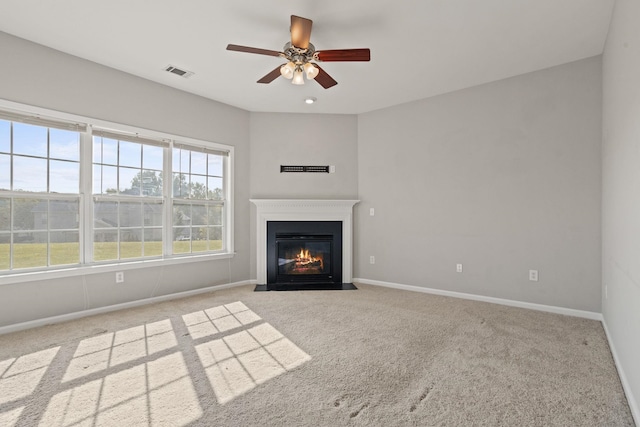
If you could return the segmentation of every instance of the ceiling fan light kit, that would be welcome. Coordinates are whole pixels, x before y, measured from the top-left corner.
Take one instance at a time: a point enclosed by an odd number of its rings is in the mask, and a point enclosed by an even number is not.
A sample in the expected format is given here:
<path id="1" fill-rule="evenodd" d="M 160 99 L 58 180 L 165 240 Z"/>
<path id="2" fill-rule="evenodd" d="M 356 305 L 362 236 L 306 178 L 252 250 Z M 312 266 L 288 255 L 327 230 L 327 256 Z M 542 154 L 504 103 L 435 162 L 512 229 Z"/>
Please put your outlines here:
<path id="1" fill-rule="evenodd" d="M 285 44 L 282 52 L 251 47 L 228 44 L 227 50 L 272 56 L 276 56 L 286 59 L 287 63 L 279 66 L 263 77 L 257 82 L 267 84 L 281 76 L 291 80 L 293 85 L 304 85 L 304 75 L 309 80 L 315 80 L 326 89 L 334 86 L 338 83 L 315 62 L 321 62 L 370 61 L 370 49 L 349 49 L 318 51 L 309 41 L 311 33 L 312 21 L 308 19 L 292 15 L 290 31 L 291 35 L 291 41 Z"/>

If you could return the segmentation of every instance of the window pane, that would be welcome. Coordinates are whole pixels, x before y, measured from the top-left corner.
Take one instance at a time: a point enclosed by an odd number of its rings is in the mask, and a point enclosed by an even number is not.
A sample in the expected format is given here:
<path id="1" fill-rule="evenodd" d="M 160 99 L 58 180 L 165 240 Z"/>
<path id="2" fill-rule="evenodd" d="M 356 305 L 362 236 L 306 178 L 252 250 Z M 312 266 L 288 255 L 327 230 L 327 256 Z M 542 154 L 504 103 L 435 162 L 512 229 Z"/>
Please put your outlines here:
<path id="1" fill-rule="evenodd" d="M 207 199 L 206 188 L 206 177 L 198 175 L 191 175 L 190 192 L 190 197 L 196 199 Z"/>
<path id="2" fill-rule="evenodd" d="M 79 164 L 74 162 L 50 160 L 50 192 L 55 193 L 73 193 L 77 194 L 79 191 Z"/>
<path id="3" fill-rule="evenodd" d="M 107 166 L 95 165 L 93 171 L 94 174 L 93 179 L 93 190 L 94 194 L 112 194 L 117 193 L 117 168 L 112 166 Z"/>
<path id="4" fill-rule="evenodd" d="M 8 270 L 10 267 L 10 233 L 4 233 L 0 232 L 0 270 Z"/>
<path id="5" fill-rule="evenodd" d="M 222 225 L 223 223 L 222 224 L 223 207 L 218 205 L 214 205 L 216 206 L 209 206 L 208 209 L 208 224 L 211 225 Z"/>
<path id="6" fill-rule="evenodd" d="M 50 136 L 50 157 L 52 158 L 76 161 L 79 161 L 79 142 L 80 134 L 76 132 L 52 128 L 49 130 Z"/>
<path id="7" fill-rule="evenodd" d="M 143 145 L 143 168 L 150 169 L 163 170 L 163 148 L 154 146 Z"/>
<path id="8" fill-rule="evenodd" d="M 47 163 L 46 159 L 28 158 L 29 157 L 13 156 L 14 165 L 13 172 L 14 170 L 13 191 L 19 191 L 42 192 L 47 192 Z"/>
<path id="9" fill-rule="evenodd" d="M 10 134 L 11 122 L 3 120 L 0 120 L 0 152 L 9 153 L 10 151 Z"/>
<path id="10" fill-rule="evenodd" d="M 93 136 L 93 148 L 92 150 L 93 160 L 94 163 L 102 163 L 102 138 Z"/>
<path id="11" fill-rule="evenodd" d="M 118 165 L 118 144 L 117 140 L 110 139 L 106 138 L 100 138 L 102 141 L 102 163 L 107 164 L 114 165 Z"/>
<path id="12" fill-rule="evenodd" d="M 150 229 L 148 228 L 144 230 L 144 256 L 161 256 L 163 251 L 162 248 L 162 228 L 154 228 Z"/>
<path id="13" fill-rule="evenodd" d="M 207 239 L 207 227 L 192 227 L 192 252 L 200 252 L 207 251 L 208 246 Z"/>
<path id="14" fill-rule="evenodd" d="M 43 157 L 47 157 L 47 128 L 45 127 L 37 126 L 14 122 L 13 125 L 13 150 L 14 154 L 23 154 Z"/>
<path id="15" fill-rule="evenodd" d="M 190 173 L 195 174 L 206 175 L 207 173 L 206 168 L 207 170 L 207 154 L 198 152 L 191 152 L 191 168 Z"/>
<path id="16" fill-rule="evenodd" d="M 49 228 L 53 230 L 58 229 L 79 229 L 79 205 L 78 201 L 54 200 L 49 200 Z"/>
<path id="17" fill-rule="evenodd" d="M 139 169 L 141 168 L 141 144 L 124 141 L 119 141 L 119 166 L 126 166 L 135 167 Z"/>
<path id="18" fill-rule="evenodd" d="M 118 214 L 117 216 L 118 208 L 116 202 L 96 202 L 94 205 L 94 228 L 110 228 L 118 226 Z"/>
<path id="19" fill-rule="evenodd" d="M 0 154 L 0 190 L 5 190 L 9 191 L 11 189 L 10 184 L 10 155 Z"/>
<path id="20" fill-rule="evenodd" d="M 24 268 L 43 267 L 47 266 L 47 232 L 21 232 L 19 233 L 14 233 L 13 258 L 13 268 Z"/>
<path id="21" fill-rule="evenodd" d="M 189 173 L 189 150 L 173 149 L 173 158 L 172 162 L 173 172 Z"/>
<path id="22" fill-rule="evenodd" d="M 207 225 L 207 207 L 204 205 L 192 205 L 191 216 L 192 216 L 191 221 L 192 225 Z"/>
<path id="23" fill-rule="evenodd" d="M 140 228 L 138 229 L 132 229 L 120 230 L 120 259 L 133 258 L 138 258 L 142 256 L 142 229 Z"/>
<path id="24" fill-rule="evenodd" d="M 223 186 L 223 182 L 222 178 L 214 177 L 208 177 L 208 198 L 212 200 L 223 200 L 223 192 L 222 188 Z"/>
<path id="25" fill-rule="evenodd" d="M 189 196 L 189 192 L 188 188 L 189 188 L 187 179 L 187 175 L 178 173 L 173 173 L 173 197 L 178 198 L 185 198 Z"/>
<path id="26" fill-rule="evenodd" d="M 142 195 L 147 196 L 156 196 L 158 197 L 162 196 L 163 188 L 162 171 L 147 170 L 143 170 L 141 174 L 142 179 L 141 186 Z"/>
<path id="27" fill-rule="evenodd" d="M 100 165 L 94 165 L 93 168 L 93 174 L 92 178 L 93 182 L 93 194 L 102 194 L 102 166 Z"/>
<path id="28" fill-rule="evenodd" d="M 190 233 L 190 227 L 174 227 L 173 232 L 173 254 L 187 253 L 191 253 L 191 246 L 189 231 Z"/>
<path id="29" fill-rule="evenodd" d="M 162 227 L 163 211 L 163 204 L 154 204 L 144 203 L 144 226 L 147 227 L 151 226 L 155 226 Z"/>
<path id="30" fill-rule="evenodd" d="M 208 154 L 208 176 L 216 176 L 220 177 L 223 176 L 223 161 L 224 157 L 218 155 Z"/>
<path id="31" fill-rule="evenodd" d="M 209 227 L 208 234 L 209 232 L 209 239 L 208 243 L 209 247 L 209 250 L 221 250 L 223 245 L 222 244 L 222 227 Z"/>
<path id="32" fill-rule="evenodd" d="M 96 231 L 94 234 L 94 260 L 97 261 L 114 260 L 118 258 L 118 236 L 117 231 Z"/>
<path id="33" fill-rule="evenodd" d="M 51 265 L 77 264 L 80 262 L 79 241 L 79 233 L 76 231 L 59 231 L 59 232 L 50 232 L 50 253 Z"/>
<path id="34" fill-rule="evenodd" d="M 9 231 L 11 223 L 11 199 L 0 199 L 0 231 Z"/>
<path id="35" fill-rule="evenodd" d="M 205 226 L 194 226 L 191 231 L 191 235 L 192 241 L 206 241 L 207 239 L 207 227 Z"/>
<path id="36" fill-rule="evenodd" d="M 142 227 L 142 204 L 137 202 L 133 203 L 126 202 L 122 202 L 120 205 L 120 227 Z M 140 240 L 140 235 L 134 240 Z"/>
<path id="37" fill-rule="evenodd" d="M 173 225 L 176 226 L 191 225 L 191 218 L 190 205 L 184 204 L 174 204 L 173 209 Z"/>
<path id="38" fill-rule="evenodd" d="M 29 231 L 36 229 L 47 229 L 47 213 L 48 209 L 46 200 L 32 199 L 13 199 L 13 230 L 17 233 L 21 230 Z M 14 242 L 19 241 L 18 234 L 14 234 Z"/>
<path id="39" fill-rule="evenodd" d="M 135 188 L 132 187 L 138 182 L 139 184 L 139 177 L 140 171 L 139 169 L 125 168 L 118 168 L 119 174 L 119 192 L 122 194 L 136 195 L 140 195 L 140 189 L 139 185 Z"/>

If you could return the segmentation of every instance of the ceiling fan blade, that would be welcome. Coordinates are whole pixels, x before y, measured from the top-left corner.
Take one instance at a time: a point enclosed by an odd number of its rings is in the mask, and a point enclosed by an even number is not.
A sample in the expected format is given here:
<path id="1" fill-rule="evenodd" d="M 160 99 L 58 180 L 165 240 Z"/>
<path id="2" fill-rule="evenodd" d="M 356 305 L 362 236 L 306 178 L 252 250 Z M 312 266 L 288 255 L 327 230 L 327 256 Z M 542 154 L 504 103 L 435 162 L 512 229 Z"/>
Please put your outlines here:
<path id="1" fill-rule="evenodd" d="M 324 62 L 347 61 L 370 61 L 370 49 L 348 49 L 330 50 L 326 50 L 318 51 L 316 54 L 317 59 Z"/>
<path id="2" fill-rule="evenodd" d="M 230 44 L 227 46 L 227 50 L 234 51 L 250 53 L 257 54 L 272 56 L 276 56 L 278 57 L 282 55 L 282 53 L 277 51 L 251 47 Z"/>
<path id="3" fill-rule="evenodd" d="M 312 22 L 311 20 L 293 15 L 291 15 L 291 24 L 290 28 L 291 36 L 291 44 L 296 47 L 303 49 L 307 49 L 308 47 L 311 34 L 312 26 Z"/>
<path id="4" fill-rule="evenodd" d="M 280 65 L 256 82 L 258 83 L 262 83 L 266 84 L 270 83 L 274 80 L 281 75 L 280 69 L 281 65 Z"/>
<path id="5" fill-rule="evenodd" d="M 336 85 L 337 85 L 337 81 L 336 81 L 320 67 L 315 64 L 314 65 L 318 68 L 319 72 L 315 79 L 323 88 L 327 89 Z"/>

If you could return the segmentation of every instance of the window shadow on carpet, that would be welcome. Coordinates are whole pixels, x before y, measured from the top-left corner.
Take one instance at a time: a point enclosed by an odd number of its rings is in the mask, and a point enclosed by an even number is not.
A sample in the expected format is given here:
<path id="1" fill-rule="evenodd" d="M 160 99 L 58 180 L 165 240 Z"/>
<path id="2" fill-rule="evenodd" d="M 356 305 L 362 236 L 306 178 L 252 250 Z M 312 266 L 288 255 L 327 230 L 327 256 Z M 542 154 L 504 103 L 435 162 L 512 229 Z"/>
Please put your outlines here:
<path id="1" fill-rule="evenodd" d="M 264 383 L 305 363 L 312 358 L 241 302 L 237 301 L 172 318 L 143 324 L 113 332 L 107 332 L 46 349 L 0 361 L 0 425 L 8 427 L 22 425 L 59 426 L 102 425 L 187 425 L 201 418 L 206 404 L 201 399 L 211 400 L 211 390 L 219 404 L 224 404 Z M 204 372 L 210 384 L 209 394 L 203 396 L 196 377 L 203 377 Z"/>

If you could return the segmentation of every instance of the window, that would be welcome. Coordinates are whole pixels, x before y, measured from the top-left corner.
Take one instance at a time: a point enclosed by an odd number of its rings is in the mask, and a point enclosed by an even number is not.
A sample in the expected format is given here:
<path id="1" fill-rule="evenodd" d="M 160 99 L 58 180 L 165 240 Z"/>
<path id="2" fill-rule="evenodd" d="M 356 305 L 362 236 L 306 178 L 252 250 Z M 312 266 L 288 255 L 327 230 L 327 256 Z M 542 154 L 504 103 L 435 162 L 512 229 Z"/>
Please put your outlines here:
<path id="1" fill-rule="evenodd" d="M 94 224 L 93 257 L 95 261 L 102 261 L 163 256 L 163 168 L 164 144 L 153 141 L 141 142 L 133 137 L 123 136 L 101 131 L 93 131 L 93 164 Z"/>
<path id="2" fill-rule="evenodd" d="M 173 244 L 172 248 L 174 254 L 192 253 L 198 252 L 224 250 L 224 237 L 223 218 L 225 205 L 224 172 L 225 158 L 228 153 L 178 145 L 172 149 L 173 180 L 172 191 Z"/>
<path id="3" fill-rule="evenodd" d="M 0 117 L 0 272 L 28 268 L 38 268 L 63 265 L 72 265 L 81 263 L 80 239 L 80 131 L 84 129 L 80 125 L 31 120 L 2 113 Z"/>
<path id="4" fill-rule="evenodd" d="M 27 114 L 0 111 L 0 274 L 35 269 L 54 269 L 63 266 L 121 262 L 208 253 L 221 254 L 232 251 L 229 195 L 232 190 L 229 171 L 231 147 L 183 138 L 178 142 L 162 134 L 150 132 L 151 136 L 142 137 L 130 129 L 120 130 L 105 129 Z"/>

